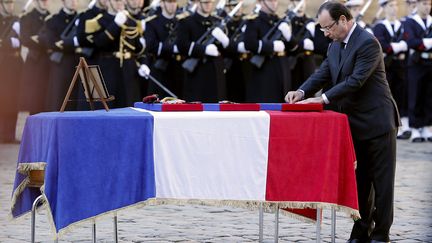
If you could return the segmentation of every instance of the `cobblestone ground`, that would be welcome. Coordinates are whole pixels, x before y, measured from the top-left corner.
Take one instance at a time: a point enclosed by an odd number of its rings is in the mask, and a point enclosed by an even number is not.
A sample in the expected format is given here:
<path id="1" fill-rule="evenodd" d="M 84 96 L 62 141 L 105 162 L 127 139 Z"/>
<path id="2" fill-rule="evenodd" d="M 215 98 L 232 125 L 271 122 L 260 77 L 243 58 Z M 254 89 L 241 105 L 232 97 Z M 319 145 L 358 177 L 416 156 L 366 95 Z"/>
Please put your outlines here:
<path id="1" fill-rule="evenodd" d="M 159 205 L 142 207 L 137 209 L 127 209 L 118 213 L 118 230 L 120 242 L 258 242 L 258 211 L 251 211 L 230 207 L 224 207 Z M 398 146 L 395 200 L 395 219 L 391 232 L 392 242 L 432 242 L 432 143 L 414 144 L 404 141 L 398 141 Z M 19 145 L 9 145 L 1 144 L 0 149 L 0 243 L 30 242 L 30 214 L 16 220 L 8 220 L 10 205 L 10 197 L 12 190 Z M 280 215 L 279 232 L 279 242 L 314 242 L 316 238 L 316 226 Z M 92 222 L 84 222 L 61 237 L 58 242 L 91 242 Z M 97 220 L 97 236 L 98 242 L 114 242 L 112 217 L 108 216 Z M 37 242 L 53 242 L 45 210 L 41 209 L 37 216 L 37 225 L 36 238 Z M 353 222 L 343 213 L 337 213 L 336 242 L 346 242 Z M 274 242 L 274 214 L 264 214 L 264 242 Z M 325 210 L 321 233 L 321 241 L 330 243 L 330 210 Z"/>

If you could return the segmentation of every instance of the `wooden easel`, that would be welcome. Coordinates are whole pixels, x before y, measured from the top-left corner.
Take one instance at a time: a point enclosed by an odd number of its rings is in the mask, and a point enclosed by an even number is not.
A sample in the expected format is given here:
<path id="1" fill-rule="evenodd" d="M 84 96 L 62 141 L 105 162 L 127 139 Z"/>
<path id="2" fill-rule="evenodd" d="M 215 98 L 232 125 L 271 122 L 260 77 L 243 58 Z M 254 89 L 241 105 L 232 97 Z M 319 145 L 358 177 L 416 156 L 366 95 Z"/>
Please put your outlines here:
<path id="1" fill-rule="evenodd" d="M 82 71 L 84 77 L 81 77 L 83 85 L 86 86 L 84 90 L 86 99 L 89 103 L 91 110 L 94 110 L 94 101 L 101 101 L 106 111 L 109 111 L 109 106 L 108 108 L 107 102 L 112 100 L 115 98 L 112 96 L 106 96 L 107 94 L 102 89 L 93 74 L 90 70 L 88 65 L 84 58 L 80 56 L 80 60 L 66 95 L 60 110 L 60 112 L 64 112 L 66 106 L 77 80 L 80 75 L 80 71 Z M 89 82 L 92 82 L 94 88 L 95 88 L 99 98 L 94 98 L 91 92 Z"/>

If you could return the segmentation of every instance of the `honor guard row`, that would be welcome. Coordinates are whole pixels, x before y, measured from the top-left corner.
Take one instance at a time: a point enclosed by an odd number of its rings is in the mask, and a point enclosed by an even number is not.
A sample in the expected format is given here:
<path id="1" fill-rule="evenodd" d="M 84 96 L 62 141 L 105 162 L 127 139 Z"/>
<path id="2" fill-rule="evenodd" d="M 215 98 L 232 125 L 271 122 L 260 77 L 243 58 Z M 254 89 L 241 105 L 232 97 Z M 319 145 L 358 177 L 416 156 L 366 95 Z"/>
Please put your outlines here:
<path id="1" fill-rule="evenodd" d="M 251 13 L 246 13 L 241 0 L 202 0 L 188 1 L 185 6 L 179 7 L 176 0 L 156 0 L 150 3 L 139 0 L 93 0 L 86 11 L 77 13 L 77 0 L 62 0 L 62 9 L 53 15 L 48 12 L 49 0 L 27 1 L 25 8 L 33 4 L 33 10 L 27 12 L 19 19 L 13 15 L 13 0 L 1 0 L 1 20 L 0 57 L 2 73 L 1 92 L 2 119 L 10 121 L 1 123 L 0 131 L 10 131 L 18 110 L 34 113 L 59 110 L 80 57 L 85 57 L 89 65 L 99 65 L 108 91 L 115 99 L 109 103 L 112 108 L 130 106 L 152 92 L 165 96 L 176 96 L 187 101 L 216 102 L 227 99 L 236 102 L 282 102 L 287 91 L 298 88 L 315 70 L 326 56 L 330 41 L 318 23 L 304 13 L 308 3 L 304 0 L 291 0 L 285 12 L 280 15 L 279 0 L 258 0 Z M 367 25 L 362 20 L 372 1 L 352 0 L 345 3 L 358 23 L 376 36 L 380 41 L 385 54 L 387 75 L 402 116 L 403 125 L 399 138 L 410 138 L 414 141 L 424 141 L 431 137 L 427 128 L 431 122 L 431 101 L 427 98 L 431 88 L 423 80 L 427 75 L 429 57 L 429 11 L 425 0 L 414 4 L 409 0 L 409 6 L 416 7 L 402 20 L 397 20 L 394 12 L 396 1 L 379 1 L 381 8 L 374 23 Z M 80 86 L 72 94 L 74 101 L 67 109 L 88 109 L 83 90 Z M 19 55 L 22 46 L 28 49 L 24 65 Z M 424 4 L 426 16 L 419 15 Z M 385 13 L 386 17 L 380 19 L 380 13 Z"/>

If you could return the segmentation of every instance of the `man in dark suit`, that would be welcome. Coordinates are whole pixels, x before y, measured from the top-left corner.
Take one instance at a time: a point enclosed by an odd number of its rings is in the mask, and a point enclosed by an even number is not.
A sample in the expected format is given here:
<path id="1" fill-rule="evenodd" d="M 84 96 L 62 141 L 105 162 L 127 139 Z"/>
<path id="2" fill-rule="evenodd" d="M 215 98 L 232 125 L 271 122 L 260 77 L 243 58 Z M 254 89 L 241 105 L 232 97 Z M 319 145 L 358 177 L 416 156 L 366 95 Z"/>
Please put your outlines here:
<path id="1" fill-rule="evenodd" d="M 290 103 L 324 103 L 333 105 L 339 111 L 347 114 L 351 128 L 357 159 L 356 175 L 360 215 L 361 219 L 355 221 L 351 234 L 349 242 L 389 242 L 389 231 L 393 221 L 393 205 L 396 149 L 396 130 L 399 125 L 399 116 L 386 79 L 385 70 L 381 48 L 377 40 L 368 32 L 355 23 L 348 9 L 340 3 L 330 1 L 322 4 L 318 12 L 318 21 L 326 36 L 333 39 L 328 51 L 328 56 L 317 71 L 296 91 L 289 91 L 284 100 Z M 320 97 L 307 98 L 312 96 L 323 87 L 328 88 Z M 373 187 L 375 191 L 374 203 L 368 204 L 368 198 Z"/>

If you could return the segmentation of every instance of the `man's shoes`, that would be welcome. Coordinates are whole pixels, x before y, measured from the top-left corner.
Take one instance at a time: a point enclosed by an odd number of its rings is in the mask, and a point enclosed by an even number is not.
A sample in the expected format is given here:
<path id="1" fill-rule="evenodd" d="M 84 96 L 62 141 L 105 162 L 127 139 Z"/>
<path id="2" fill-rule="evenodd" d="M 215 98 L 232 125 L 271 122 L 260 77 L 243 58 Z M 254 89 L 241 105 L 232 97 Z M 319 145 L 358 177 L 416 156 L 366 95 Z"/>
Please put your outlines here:
<path id="1" fill-rule="evenodd" d="M 422 133 L 421 133 L 423 138 L 428 141 L 431 142 L 432 142 L 432 132 L 429 127 L 423 127 L 422 129 Z"/>
<path id="2" fill-rule="evenodd" d="M 397 137 L 397 139 L 407 140 L 408 139 L 411 137 L 411 131 L 409 130 L 405 131 L 402 131 L 398 132 Z"/>
<path id="3" fill-rule="evenodd" d="M 346 242 L 347 243 L 360 243 L 362 242 L 358 239 L 351 239 Z"/>
<path id="4" fill-rule="evenodd" d="M 415 143 L 424 142 L 425 140 L 426 139 L 422 136 L 421 131 L 421 129 L 417 128 L 413 128 L 412 131 L 411 138 L 411 142 Z"/>

